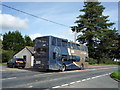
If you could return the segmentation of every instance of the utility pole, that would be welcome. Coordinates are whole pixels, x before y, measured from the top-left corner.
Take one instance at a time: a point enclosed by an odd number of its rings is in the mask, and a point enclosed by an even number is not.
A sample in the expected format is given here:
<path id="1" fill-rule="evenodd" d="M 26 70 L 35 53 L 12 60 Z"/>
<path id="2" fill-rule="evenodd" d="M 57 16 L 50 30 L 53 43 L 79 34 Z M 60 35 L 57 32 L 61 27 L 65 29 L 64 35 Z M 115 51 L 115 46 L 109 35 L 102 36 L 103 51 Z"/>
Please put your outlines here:
<path id="1" fill-rule="evenodd" d="M 74 33 L 74 42 L 76 42 L 77 36 L 77 26 L 73 26 L 72 28 L 71 26 L 71 29 Z"/>
<path id="2" fill-rule="evenodd" d="M 76 42 L 76 41 L 77 37 L 76 39 L 77 35 L 77 26 L 75 26 L 74 38 L 74 42 Z"/>

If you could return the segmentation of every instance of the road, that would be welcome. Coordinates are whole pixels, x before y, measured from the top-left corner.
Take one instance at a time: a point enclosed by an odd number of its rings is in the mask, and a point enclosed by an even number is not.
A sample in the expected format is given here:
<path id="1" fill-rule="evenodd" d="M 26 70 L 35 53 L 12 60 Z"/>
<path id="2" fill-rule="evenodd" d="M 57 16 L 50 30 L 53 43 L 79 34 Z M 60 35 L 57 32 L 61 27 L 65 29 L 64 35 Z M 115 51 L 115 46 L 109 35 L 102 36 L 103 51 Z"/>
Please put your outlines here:
<path id="1" fill-rule="evenodd" d="M 71 70 L 63 72 L 57 71 L 41 72 L 37 70 L 32 69 L 32 70 L 15 69 L 13 68 L 3 68 L 2 71 L 2 79 L 1 77 L 2 83 L 2 88 L 118 88 L 118 82 L 110 78 L 110 76 L 109 76 L 111 72 L 118 70 L 118 67 L 116 66 L 100 66 L 98 67 L 90 67 L 84 70 Z"/>

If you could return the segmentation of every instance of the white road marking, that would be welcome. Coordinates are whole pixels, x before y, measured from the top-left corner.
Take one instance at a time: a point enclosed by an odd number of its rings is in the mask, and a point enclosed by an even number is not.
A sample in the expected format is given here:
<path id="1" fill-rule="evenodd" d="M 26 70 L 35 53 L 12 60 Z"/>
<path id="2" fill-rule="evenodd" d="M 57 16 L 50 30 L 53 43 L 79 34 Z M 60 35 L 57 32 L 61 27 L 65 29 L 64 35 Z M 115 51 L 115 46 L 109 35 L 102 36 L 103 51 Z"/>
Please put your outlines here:
<path id="1" fill-rule="evenodd" d="M 90 80 L 92 78 L 88 78 L 85 80 Z"/>
<path id="2" fill-rule="evenodd" d="M 80 80 L 75 82 L 78 82 L 76 83 L 82 82 Z"/>
<path id="3" fill-rule="evenodd" d="M 96 76 L 96 78 L 101 77 L 100 75 L 98 76 Z"/>
<path id="4" fill-rule="evenodd" d="M 18 77 L 10 77 L 12 78 L 7 78 L 1 80 L 3 80 L 14 79 Z"/>
<path id="5" fill-rule="evenodd" d="M 67 86 L 75 83 L 79 83 L 83 81 L 91 80 L 97 78 L 104 76 L 110 75 L 112 73 L 107 73 L 109 74 L 105 74 L 97 76 L 95 76 L 90 78 L 82 79 L 84 80 L 79 80 L 75 82 L 72 82 L 68 84 L 64 84 L 60 86 L 51 87 L 53 88 L 57 88 Z"/>
<path id="6" fill-rule="evenodd" d="M 81 81 L 86 81 L 88 79 L 84 79 Z"/>
<path id="7" fill-rule="evenodd" d="M 90 79 L 95 79 L 97 77 L 93 77 Z"/>
<path id="8" fill-rule="evenodd" d="M 110 74 L 106 74 L 104 75 L 108 75 Z"/>
<path id="9" fill-rule="evenodd" d="M 33 76 L 36 76 L 45 75 L 49 75 L 54 73 L 47 73 L 45 74 L 38 74 Z"/>
<path id="10" fill-rule="evenodd" d="M 56 87 L 51 87 L 54 88 L 59 88 L 61 86 L 54 86 Z"/>
<path id="11" fill-rule="evenodd" d="M 70 84 L 62 84 L 64 85 L 60 85 L 62 86 L 65 87 L 63 86 L 68 86 Z"/>
<path id="12" fill-rule="evenodd" d="M 69 84 L 74 84 L 76 82 L 72 82 Z"/>

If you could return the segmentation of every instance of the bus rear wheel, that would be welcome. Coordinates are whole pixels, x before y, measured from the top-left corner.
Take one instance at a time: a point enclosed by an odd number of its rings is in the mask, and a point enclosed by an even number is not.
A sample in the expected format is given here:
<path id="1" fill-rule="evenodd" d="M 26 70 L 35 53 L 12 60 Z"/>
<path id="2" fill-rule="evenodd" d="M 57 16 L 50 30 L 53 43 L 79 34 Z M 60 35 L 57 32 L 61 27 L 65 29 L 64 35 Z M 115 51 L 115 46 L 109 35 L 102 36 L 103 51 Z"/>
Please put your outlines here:
<path id="1" fill-rule="evenodd" d="M 64 63 L 61 68 L 61 70 L 63 73 L 66 69 L 66 67 Z"/>

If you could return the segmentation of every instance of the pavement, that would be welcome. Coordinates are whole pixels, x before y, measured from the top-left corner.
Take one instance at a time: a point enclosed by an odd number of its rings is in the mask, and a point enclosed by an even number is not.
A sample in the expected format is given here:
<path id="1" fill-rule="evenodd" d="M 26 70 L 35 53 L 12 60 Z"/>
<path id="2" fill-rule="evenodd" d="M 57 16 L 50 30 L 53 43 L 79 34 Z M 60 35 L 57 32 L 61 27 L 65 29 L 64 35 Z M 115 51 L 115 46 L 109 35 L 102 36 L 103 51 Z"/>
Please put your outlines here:
<path id="1" fill-rule="evenodd" d="M 118 68 L 117 66 L 100 66 L 98 67 L 90 67 L 84 70 L 69 70 L 64 72 L 56 71 L 52 71 L 46 72 L 33 69 L 25 69 L 9 68 L 3 67 L 3 68 L 0 72 L 2 75 L 1 79 L 2 81 L 2 88 L 118 88 L 118 85 L 119 83 L 111 78 L 110 75 L 113 72 L 119 69 Z"/>

